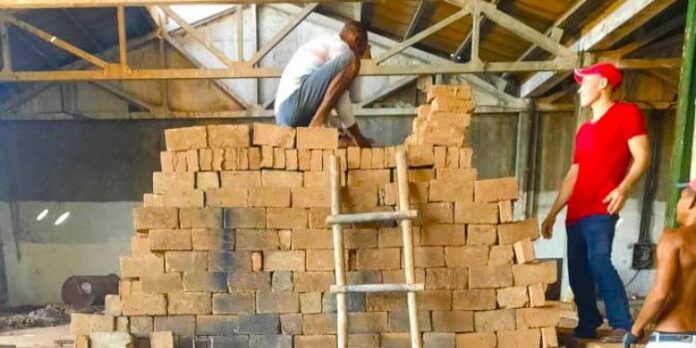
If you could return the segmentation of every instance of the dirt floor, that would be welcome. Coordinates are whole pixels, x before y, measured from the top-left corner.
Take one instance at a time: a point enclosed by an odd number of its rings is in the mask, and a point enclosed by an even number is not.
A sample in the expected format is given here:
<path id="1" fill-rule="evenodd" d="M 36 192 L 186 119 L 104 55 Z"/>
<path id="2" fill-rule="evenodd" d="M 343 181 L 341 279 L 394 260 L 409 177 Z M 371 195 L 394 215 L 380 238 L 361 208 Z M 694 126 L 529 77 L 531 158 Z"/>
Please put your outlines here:
<path id="1" fill-rule="evenodd" d="M 0 334 L 0 347 L 5 347 L 2 345 L 13 346 L 20 348 L 25 348 L 25 347 L 40 348 L 72 347 L 73 337 L 70 333 L 70 329 L 69 325 L 59 325 L 61 326 L 25 329 L 2 332 Z"/>

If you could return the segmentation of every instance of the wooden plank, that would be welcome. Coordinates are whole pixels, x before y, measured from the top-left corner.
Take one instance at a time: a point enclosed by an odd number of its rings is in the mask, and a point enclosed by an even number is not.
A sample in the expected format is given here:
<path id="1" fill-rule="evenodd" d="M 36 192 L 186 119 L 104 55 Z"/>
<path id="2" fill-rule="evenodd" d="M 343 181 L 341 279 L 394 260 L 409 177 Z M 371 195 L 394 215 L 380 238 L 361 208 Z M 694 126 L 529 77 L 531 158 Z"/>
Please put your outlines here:
<path id="1" fill-rule="evenodd" d="M 417 28 L 421 18 L 425 10 L 429 3 L 428 1 L 421 0 L 418 5 L 415 12 L 412 17 L 406 30 L 403 36 L 403 40 L 405 40 L 412 36 Z"/>
<path id="2" fill-rule="evenodd" d="M 469 8 L 463 8 L 446 18 L 422 31 L 406 40 L 403 41 L 387 50 L 374 59 L 377 64 L 400 52 L 431 35 L 449 25 L 464 17 L 470 13 Z"/>
<path id="3" fill-rule="evenodd" d="M 329 288 L 331 293 L 369 293 L 392 292 L 415 292 L 424 290 L 424 284 L 360 284 L 358 285 L 349 285 L 341 286 L 333 285 Z"/>
<path id="4" fill-rule="evenodd" d="M 335 275 L 335 285 L 340 286 L 345 286 L 346 282 L 344 252 L 344 246 L 343 233 L 341 224 L 335 224 L 332 226 L 333 238 L 333 248 Z M 348 348 L 348 318 L 347 297 L 345 293 L 336 293 L 337 317 L 337 348 Z M 336 155 L 331 155 L 330 160 L 331 204 L 331 214 L 335 216 L 340 215 L 341 211 L 340 182 L 340 169 Z"/>
<path id="5" fill-rule="evenodd" d="M 243 26 L 244 22 L 243 21 L 243 8 L 241 4 L 235 14 L 235 19 L 236 45 L 236 49 L 237 61 L 244 61 L 244 45 Z"/>
<path id="6" fill-rule="evenodd" d="M 99 67 L 105 68 L 111 64 L 61 39 L 34 26 L 5 13 L 0 13 L 0 18 L 7 22 L 55 46 L 79 57 Z"/>
<path id="7" fill-rule="evenodd" d="M 207 38 L 205 37 L 196 29 L 168 6 L 163 5 L 159 8 L 170 18 L 171 18 L 179 25 L 196 41 L 208 50 L 212 54 L 227 66 L 231 68 L 235 66 L 233 61 Z"/>
<path id="8" fill-rule="evenodd" d="M 2 72 L 6 74 L 12 72 L 12 64 L 9 32 L 7 24 L 4 20 L 0 20 L 0 38 L 2 46 L 2 51 L 3 65 Z"/>
<path id="9" fill-rule="evenodd" d="M 256 52 L 249 61 L 252 66 L 256 65 L 281 41 L 309 15 L 311 14 L 318 5 L 318 3 L 315 3 L 307 5 L 284 26 L 280 30 L 273 38 Z"/>
<path id="10" fill-rule="evenodd" d="M 326 219 L 326 223 L 331 225 L 338 224 L 352 224 L 372 222 L 392 221 L 411 220 L 416 219 L 418 216 L 417 211 L 413 210 L 405 210 L 407 211 L 387 212 L 375 212 L 351 214 L 335 215 L 328 216 Z"/>
<path id="11" fill-rule="evenodd" d="M 259 5 L 268 4 L 287 3 L 289 0 L 23 0 L 19 1 L 15 0 L 0 0 L 0 9 L 27 9 L 50 8 L 86 8 L 109 7 L 125 6 L 130 7 L 140 7 L 158 5 L 177 5 L 210 4 L 242 4 L 246 5 L 259 4 Z M 357 2 L 363 0 L 292 0 L 293 3 L 326 3 L 324 4 L 351 2 Z"/>
<path id="12" fill-rule="evenodd" d="M 119 63 L 124 70 L 128 65 L 127 56 L 127 41 L 125 23 L 125 10 L 123 6 L 117 6 L 117 17 L 118 35 L 119 57 Z"/>

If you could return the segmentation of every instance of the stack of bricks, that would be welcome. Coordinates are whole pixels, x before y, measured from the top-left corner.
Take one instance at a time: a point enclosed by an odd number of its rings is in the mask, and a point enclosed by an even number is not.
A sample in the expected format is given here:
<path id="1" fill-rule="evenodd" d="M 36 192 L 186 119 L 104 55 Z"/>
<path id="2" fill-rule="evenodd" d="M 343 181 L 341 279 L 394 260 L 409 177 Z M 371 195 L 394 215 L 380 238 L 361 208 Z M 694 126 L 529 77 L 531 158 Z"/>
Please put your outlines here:
<path id="1" fill-rule="evenodd" d="M 325 221 L 330 211 L 329 158 L 336 154 L 341 172 L 343 212 L 394 211 L 397 200 L 395 154 L 397 147 L 338 148 L 337 130 L 324 128 L 283 128 L 267 124 L 217 125 L 166 130 L 166 152 L 161 152 L 161 171 L 153 174 L 153 192 L 144 195 L 144 207 L 135 208 L 131 255 L 122 257 L 119 295 L 107 296 L 106 315 L 76 315 L 73 319 L 74 332 L 83 343 L 100 331 L 128 332 L 140 347 L 190 347 L 192 340 L 213 342 L 216 347 L 331 347 L 336 345 L 336 304 L 328 288 L 334 284 L 332 234 Z M 536 220 L 512 222 L 512 201 L 519 195 L 515 178 L 477 180 L 477 170 L 471 166 L 472 150 L 453 144 L 416 143 L 404 146 L 409 164 L 410 200 L 419 214 L 413 228 L 416 281 L 426 286 L 417 296 L 423 347 L 557 347 L 555 327 L 559 319 L 559 307 L 544 301 L 545 286 L 556 281 L 556 263 L 535 261 L 532 241 L 540 235 Z M 403 283 L 401 234 L 397 225 L 361 224 L 344 229 L 348 284 Z M 350 347 L 409 347 L 407 307 L 404 293 L 349 294 Z M 435 87 L 431 94 L 433 123 L 445 124 L 438 113 L 455 116 L 463 103 L 443 101 L 459 97 L 462 88 Z"/>

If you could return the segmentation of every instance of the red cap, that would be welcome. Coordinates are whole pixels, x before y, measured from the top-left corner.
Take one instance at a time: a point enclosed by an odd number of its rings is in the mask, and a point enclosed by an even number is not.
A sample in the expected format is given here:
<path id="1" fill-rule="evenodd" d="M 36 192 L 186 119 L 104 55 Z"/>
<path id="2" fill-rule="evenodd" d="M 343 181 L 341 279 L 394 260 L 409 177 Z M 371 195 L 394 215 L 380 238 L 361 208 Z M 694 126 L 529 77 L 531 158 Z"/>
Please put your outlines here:
<path id="1" fill-rule="evenodd" d="M 599 75 L 607 79 L 609 84 L 616 88 L 621 84 L 622 80 L 622 75 L 621 71 L 612 64 L 608 63 L 599 63 L 592 66 L 586 68 L 574 70 L 574 76 L 577 83 L 582 83 L 584 77 L 590 75 Z"/>

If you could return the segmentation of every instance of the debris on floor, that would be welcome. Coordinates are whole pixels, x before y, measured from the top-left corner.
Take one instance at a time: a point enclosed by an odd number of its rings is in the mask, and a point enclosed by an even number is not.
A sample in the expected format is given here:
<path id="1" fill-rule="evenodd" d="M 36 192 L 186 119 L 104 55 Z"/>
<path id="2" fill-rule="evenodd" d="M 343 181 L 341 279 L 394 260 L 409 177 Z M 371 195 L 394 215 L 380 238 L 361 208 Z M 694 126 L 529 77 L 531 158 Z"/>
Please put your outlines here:
<path id="1" fill-rule="evenodd" d="M 18 329 L 38 327 L 48 327 L 62 325 L 69 323 L 70 319 L 70 313 L 63 305 L 49 305 L 43 308 L 39 307 L 26 306 L 0 311 L 0 332 Z"/>

